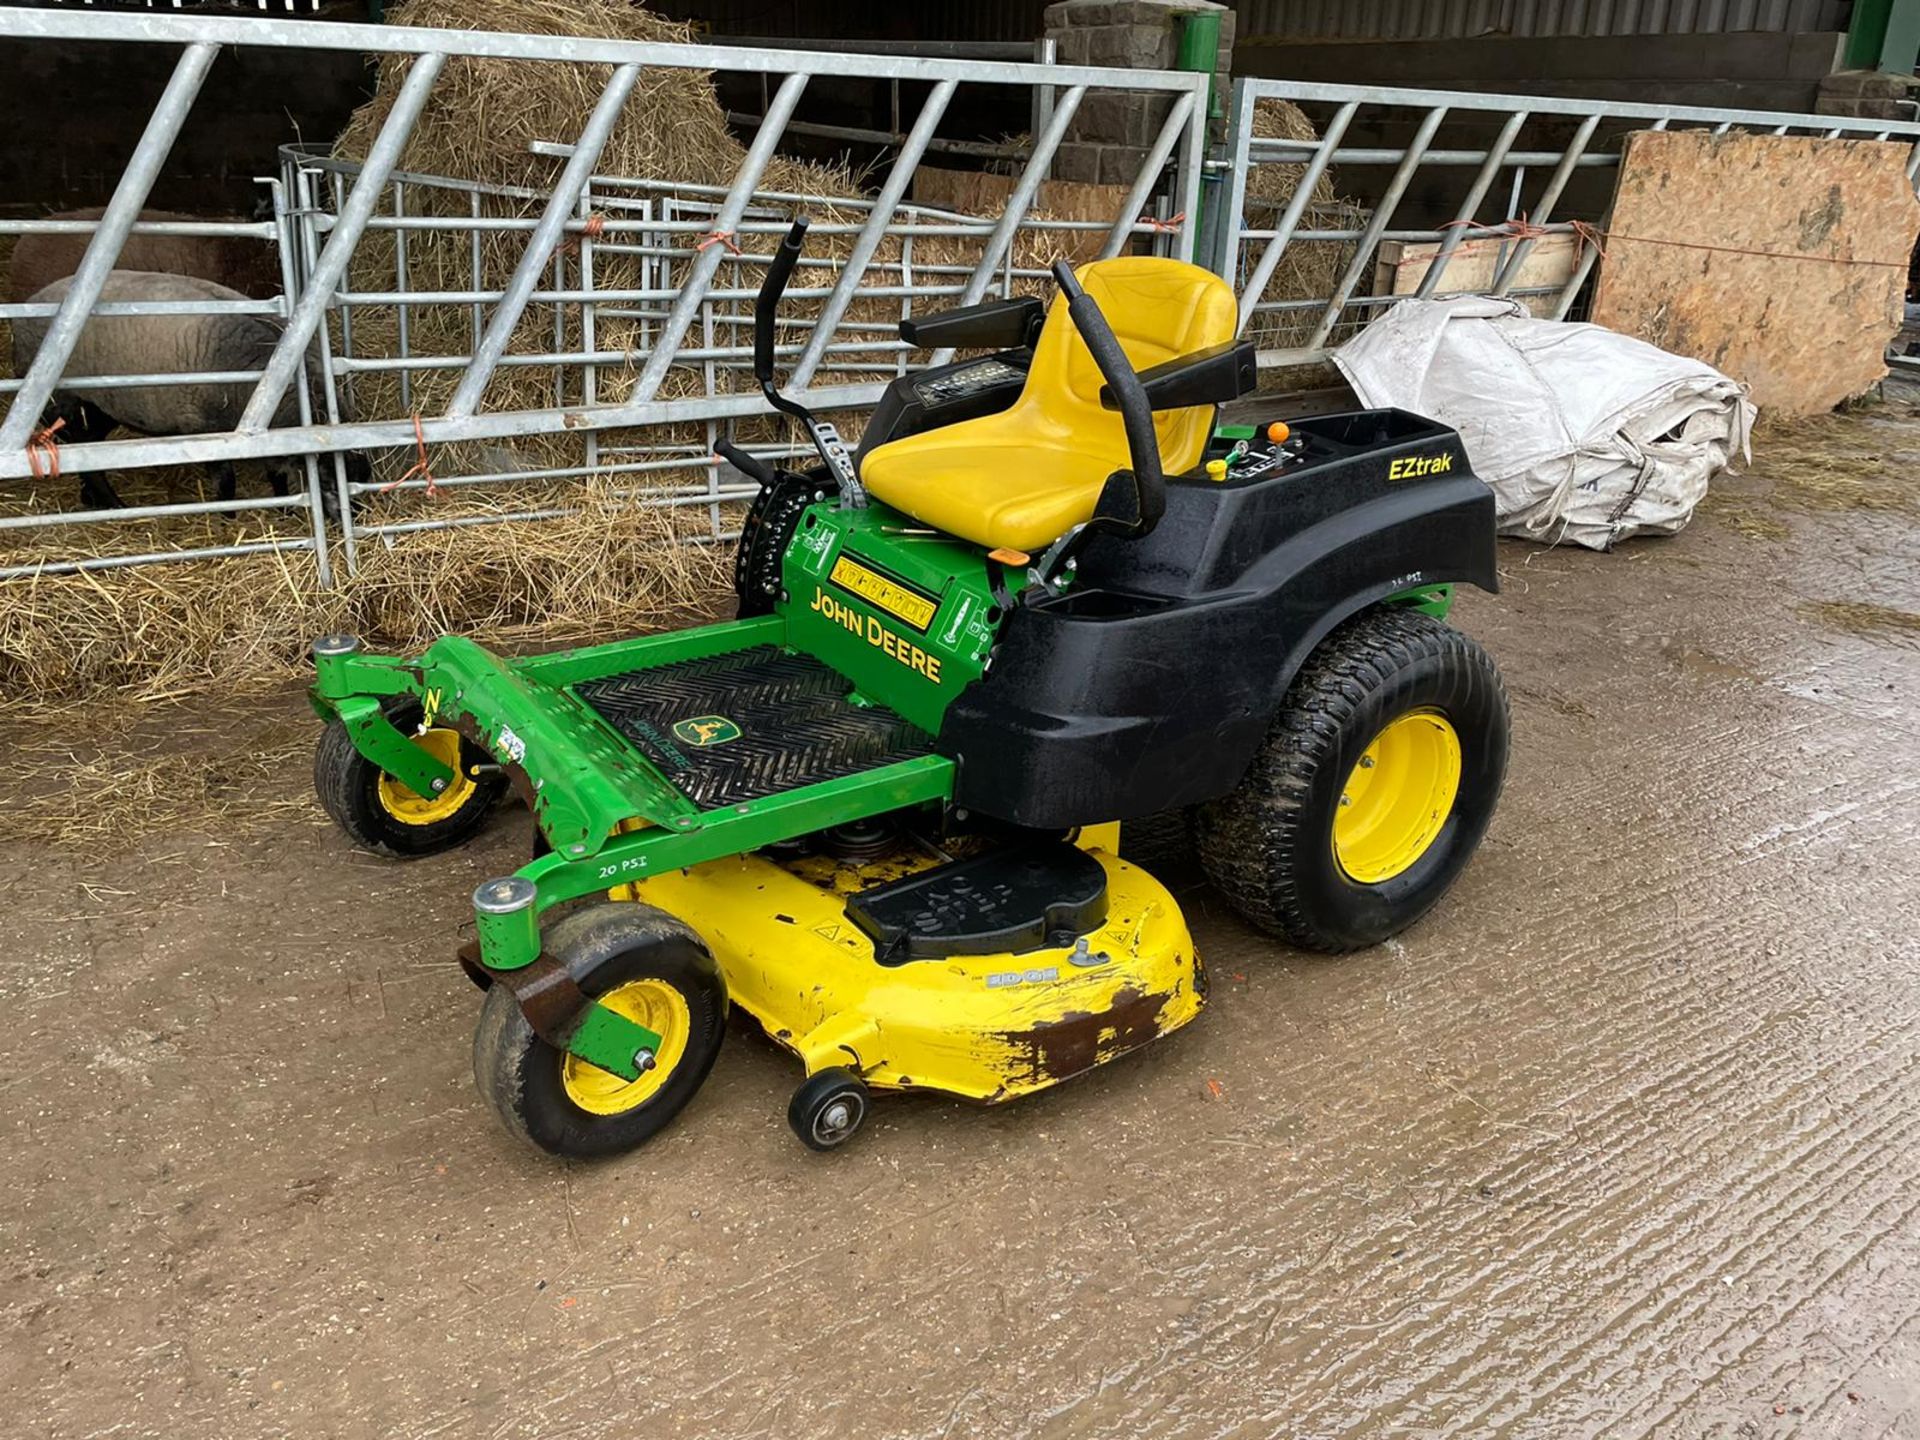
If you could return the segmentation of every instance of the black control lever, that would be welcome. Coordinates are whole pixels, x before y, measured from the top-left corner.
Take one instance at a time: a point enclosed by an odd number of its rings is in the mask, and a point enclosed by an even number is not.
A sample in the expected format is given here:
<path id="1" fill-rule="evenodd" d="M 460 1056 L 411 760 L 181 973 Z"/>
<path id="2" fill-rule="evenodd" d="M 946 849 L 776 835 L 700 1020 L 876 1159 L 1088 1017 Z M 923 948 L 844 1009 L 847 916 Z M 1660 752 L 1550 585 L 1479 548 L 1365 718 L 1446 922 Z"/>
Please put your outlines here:
<path id="1" fill-rule="evenodd" d="M 775 478 L 775 471 L 757 457 L 726 440 L 720 440 L 714 445 L 716 454 L 763 487 L 772 484 Z"/>
<path id="2" fill-rule="evenodd" d="M 755 302 L 754 373 L 767 400 L 778 411 L 802 422 L 826 467 L 838 485 L 845 507 L 864 508 L 867 500 L 850 455 L 833 424 L 819 419 L 806 407 L 782 395 L 774 382 L 774 370 L 777 308 L 798 261 L 810 221 L 803 215 L 797 217 L 777 248 Z M 731 462 L 734 458 L 721 451 Z"/>
<path id="3" fill-rule="evenodd" d="M 1154 528 L 1165 511 L 1165 484 L 1151 402 L 1138 376 L 1096 302 L 1081 287 L 1065 259 L 1055 261 L 1052 271 L 1062 294 L 1067 299 L 1070 317 L 1112 392 L 1121 415 L 1138 495 L 1138 524 L 1127 526 L 1137 537 Z"/>
<path id="4" fill-rule="evenodd" d="M 776 323 L 778 306 L 798 261 L 810 223 L 803 214 L 797 217 L 778 245 L 756 298 L 754 374 L 771 398 L 774 376 Z"/>

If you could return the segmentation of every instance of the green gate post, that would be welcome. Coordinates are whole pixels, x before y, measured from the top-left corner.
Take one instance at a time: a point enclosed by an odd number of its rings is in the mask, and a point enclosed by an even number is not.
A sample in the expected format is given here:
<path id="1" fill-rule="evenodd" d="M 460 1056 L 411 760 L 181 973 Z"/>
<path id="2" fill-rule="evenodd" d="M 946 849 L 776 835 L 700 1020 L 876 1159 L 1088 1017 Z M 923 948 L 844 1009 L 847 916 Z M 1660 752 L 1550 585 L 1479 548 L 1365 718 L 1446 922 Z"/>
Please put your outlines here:
<path id="1" fill-rule="evenodd" d="M 1920 53 L 1920 0 L 1856 0 L 1844 54 L 1844 66 L 1851 70 L 1872 70 L 1903 75 L 1913 75 Z"/>
<path id="2" fill-rule="evenodd" d="M 1209 126 L 1223 115 L 1217 78 L 1217 63 L 1221 26 L 1220 11 L 1214 10 L 1180 14 L 1176 19 L 1177 27 L 1175 69 L 1209 74 L 1208 100 L 1205 119 L 1196 118 L 1196 122 Z M 1211 178 L 1203 169 L 1200 187 L 1200 214 L 1194 217 L 1194 244 L 1189 259 L 1198 262 L 1206 230 L 1207 186 Z"/>

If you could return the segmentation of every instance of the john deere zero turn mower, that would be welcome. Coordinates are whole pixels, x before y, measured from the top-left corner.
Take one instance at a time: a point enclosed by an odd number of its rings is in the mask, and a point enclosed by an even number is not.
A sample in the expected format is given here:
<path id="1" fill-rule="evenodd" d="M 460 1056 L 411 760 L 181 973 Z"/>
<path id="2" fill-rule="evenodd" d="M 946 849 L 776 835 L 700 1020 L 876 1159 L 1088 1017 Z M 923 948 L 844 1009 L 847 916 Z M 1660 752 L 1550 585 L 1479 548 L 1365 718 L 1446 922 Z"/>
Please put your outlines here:
<path id="1" fill-rule="evenodd" d="M 1075 1076 L 1188 1023 L 1202 1006 L 1206 978 L 1178 905 L 1158 880 L 1120 856 L 1120 826 L 1143 817 L 1177 817 L 1213 886 L 1248 920 L 1297 945 L 1338 952 L 1376 943 L 1421 917 L 1457 877 L 1486 829 L 1504 773 L 1509 725 L 1499 677 L 1479 647 L 1444 624 L 1455 582 L 1495 589 L 1493 500 L 1451 430 L 1394 409 L 1250 426 L 1217 425 L 1215 407 L 1255 387 L 1229 287 L 1204 269 L 1153 257 L 1054 267 L 1061 298 L 994 301 L 902 323 L 909 344 L 990 354 L 899 378 L 852 456 L 834 430 L 774 388 L 774 314 L 807 228 L 800 219 L 781 243 L 757 303 L 756 372 L 770 404 L 805 425 L 822 463 L 803 472 L 772 468 L 729 444 L 721 453 L 760 484 L 737 551 L 738 620 L 513 661 L 451 636 L 412 659 L 365 655 L 351 636 L 316 642 L 317 787 L 328 812 L 360 847 L 409 858 L 462 844 L 510 784 L 531 807 L 544 853 L 474 893 L 477 938 L 460 959 L 487 994 L 473 1049 L 477 1085 L 510 1130 L 558 1155 L 608 1155 L 638 1146 L 685 1106 L 714 1064 L 730 1003 L 742 1007 L 805 1067 L 788 1116 L 804 1143 L 825 1150 L 857 1130 L 875 1090 L 924 1090 L 998 1103 Z"/>

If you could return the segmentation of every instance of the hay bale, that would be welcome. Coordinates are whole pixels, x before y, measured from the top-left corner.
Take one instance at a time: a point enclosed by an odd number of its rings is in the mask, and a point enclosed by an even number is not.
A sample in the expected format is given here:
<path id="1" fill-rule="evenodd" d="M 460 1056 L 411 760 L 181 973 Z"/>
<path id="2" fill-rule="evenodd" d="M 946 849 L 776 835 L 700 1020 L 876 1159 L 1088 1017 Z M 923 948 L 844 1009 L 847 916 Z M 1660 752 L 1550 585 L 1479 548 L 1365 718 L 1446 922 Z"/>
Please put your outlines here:
<path id="1" fill-rule="evenodd" d="M 583 126 L 611 67 L 455 57 L 446 64 L 403 155 L 403 169 L 519 193 L 488 193 L 481 202 L 486 217 L 536 215 L 565 162 L 528 153 L 532 140 L 571 141 Z M 668 184 L 727 186 L 746 150 L 730 129 L 708 73 L 651 68 L 644 72 L 597 162 L 600 174 Z M 408 0 L 389 12 L 395 23 L 685 43 L 694 32 L 623 0 Z M 406 244 L 409 288 L 450 290 L 502 288 L 523 255 L 523 232 L 491 232 L 483 238 L 478 277 L 468 232 L 411 233 Z M 858 222 L 866 212 L 840 203 L 864 195 L 859 179 L 846 169 L 776 155 L 759 185 L 762 192 L 804 196 L 804 201 L 757 201 L 750 214 L 781 223 L 802 207 L 818 222 Z M 595 289 L 678 291 L 695 255 L 692 235 L 662 233 L 645 257 L 594 246 Z M 453 392 L 457 370 L 414 372 L 405 404 L 396 373 L 356 376 L 352 402 L 362 419 L 432 412 Z M 483 400 L 492 411 L 541 408 L 584 400 L 582 375 L 529 366 L 501 368 Z M 471 348 L 472 308 L 456 305 L 409 306 L 409 347 L 417 354 L 463 355 Z M 585 347 L 580 306 L 530 305 L 510 342 L 509 354 Z M 403 56 L 384 60 L 375 94 L 355 115 L 333 149 L 338 159 L 362 159 L 389 112 L 408 65 Z M 922 277 L 936 266 L 949 284 L 978 267 L 988 222 L 978 237 L 916 238 L 910 258 Z M 745 367 L 689 363 L 668 371 L 661 398 L 751 391 L 756 387 Z M 375 230 L 361 240 L 348 275 L 363 292 L 395 289 L 397 259 L 392 232 Z M 594 349 L 644 355 L 652 344 L 651 318 L 596 315 Z M 641 200 L 695 214 L 718 207 L 712 195 L 596 194 L 595 207 L 613 218 L 639 218 Z M 531 468 L 583 465 L 580 435 L 516 438 L 508 448 Z M 398 307 L 354 311 L 354 353 L 398 353 Z M 815 232 L 796 288 L 824 287 L 853 237 Z M 742 239 L 747 258 L 725 257 L 715 288 L 752 291 L 773 237 Z M 1016 243 L 1015 265 L 1042 270 L 1073 238 L 1025 232 Z M 628 398 L 638 364 L 599 366 L 594 399 L 604 405 Z M 900 301 L 858 297 L 846 315 L 847 323 L 886 327 L 901 317 Z M 468 216 L 468 193 L 417 188 L 409 196 L 421 213 Z M 749 335 L 750 304 L 716 305 L 715 343 L 743 343 Z M 783 308 L 783 343 L 798 343 L 821 302 L 796 299 Z M 609 445 L 703 438 L 702 426 L 604 436 Z M 872 373 L 834 369 L 831 357 L 814 377 L 817 385 L 872 381 Z M 872 261 L 877 268 L 902 261 L 902 236 L 886 238 Z M 577 284 L 579 266 L 562 250 L 559 277 Z M 665 314 L 665 300 L 626 307 Z M 784 434 L 784 422 L 768 422 L 764 434 Z M 1038 290 L 1045 281 L 1031 276 L 1018 287 Z M 463 451 L 453 450 L 447 463 L 457 471 Z M 705 343 L 697 325 L 689 343 Z"/>
<path id="2" fill-rule="evenodd" d="M 611 66 L 456 57 L 447 61 L 402 156 L 404 170 L 530 194 L 483 194 L 482 216 L 524 218 L 539 214 L 565 161 L 529 152 L 533 140 L 569 142 L 577 136 L 612 71 Z M 620 114 L 596 167 L 603 174 L 690 185 L 727 185 L 746 154 L 728 125 L 708 72 L 647 67 Z M 396 24 L 691 43 L 693 30 L 624 0 L 407 0 L 388 13 Z M 523 255 L 526 231 L 495 231 L 484 234 L 477 278 L 469 232 L 410 233 L 406 257 L 410 290 L 502 289 Z M 403 404 L 399 376 L 391 371 L 355 377 L 352 398 L 357 415 L 384 418 L 439 410 L 458 384 L 458 370 L 414 372 Z M 531 410 L 585 399 L 579 370 L 557 377 L 551 368 L 503 366 L 482 402 L 488 410 Z M 831 202 L 861 194 L 848 170 L 776 155 L 760 188 L 805 195 L 817 220 L 846 218 Z M 660 265 L 597 245 L 594 255 L 595 289 L 677 289 L 695 254 L 691 236 L 665 242 L 683 252 Z M 338 159 L 361 160 L 384 123 L 410 64 L 408 56 L 383 59 L 374 96 L 355 113 L 333 148 Z M 415 355 L 462 355 L 471 346 L 471 306 L 409 306 L 409 347 Z M 355 289 L 396 289 L 397 261 L 393 232 L 374 230 L 361 239 L 348 274 Z M 522 437 L 488 452 L 510 450 L 530 469 L 584 464 L 580 435 Z M 353 317 L 355 354 L 398 355 L 398 308 L 357 308 Z M 693 365 L 669 372 L 661 398 L 755 388 L 744 371 L 722 369 L 711 378 Z M 651 327 L 640 317 L 602 316 L 596 318 L 594 349 L 639 353 L 647 349 Z M 549 349 L 556 338 L 555 306 L 534 303 L 516 327 L 509 354 Z M 416 187 L 408 193 L 415 213 L 468 216 L 469 193 Z M 629 396 L 638 366 L 599 367 L 595 399 L 616 404 Z M 557 320 L 562 349 L 586 348 L 580 306 L 566 305 Z M 757 285 L 758 266 L 729 258 L 715 283 L 730 289 Z M 597 204 L 613 218 L 637 218 L 639 210 L 616 197 L 600 196 Z M 824 237 L 810 248 L 810 258 L 845 254 L 846 237 Z M 448 469 L 475 471 L 476 447 L 448 451 Z M 692 440 L 705 429 L 685 426 L 652 433 L 652 440 Z M 564 253 L 558 258 L 565 284 L 578 284 L 578 265 Z M 609 444 L 633 443 L 641 437 L 620 433 L 604 437 Z M 712 207 L 717 201 L 688 194 L 687 203 Z M 804 317 L 808 306 L 790 307 L 788 319 Z M 769 252 L 763 240 L 743 248 Z"/>
<path id="3" fill-rule="evenodd" d="M 474 633 L 508 651 L 611 638 L 670 626 L 709 609 L 728 583 L 730 554 L 726 546 L 692 543 L 706 528 L 706 514 L 641 507 L 604 484 L 591 484 L 568 495 L 577 513 L 558 519 L 483 524 L 411 535 L 393 548 L 365 541 L 359 573 L 330 592 L 319 588 L 312 557 L 299 551 L 8 581 L 0 611 L 0 694 L 22 703 L 50 703 L 116 692 L 144 702 L 203 693 L 244 694 L 306 673 L 308 644 L 315 635 L 336 629 L 360 633 L 373 648 L 413 652 L 448 632 Z M 91 533 L 78 546 L 121 553 L 134 547 L 183 548 L 206 539 L 195 527 L 227 525 L 216 517 L 183 518 Z M 465 496 L 442 513 L 448 518 L 497 516 L 517 507 Z M 243 532 L 254 538 L 295 533 L 301 521 L 283 519 Z M 70 538 L 56 542 L 61 559 L 77 547 Z M 367 519 L 394 518 L 384 501 Z"/>
<path id="4" fill-rule="evenodd" d="M 1248 202 L 1283 210 L 1297 191 L 1307 169 L 1307 162 L 1287 163 L 1264 161 L 1249 169 L 1246 190 Z M 1253 136 L 1262 139 L 1283 139 L 1312 143 L 1319 139 L 1319 133 L 1303 110 L 1292 102 L 1277 98 L 1267 98 L 1256 102 L 1253 125 Z M 1338 200 L 1330 166 L 1318 179 L 1309 200 L 1310 205 L 1331 205 Z"/>
<path id="5" fill-rule="evenodd" d="M 565 162 L 528 152 L 533 140 L 570 142 L 577 136 L 614 67 L 454 56 L 446 62 L 403 154 L 400 168 L 497 185 L 548 189 Z M 601 173 L 703 184 L 724 183 L 744 154 L 715 95 L 709 72 L 646 66 L 610 135 L 598 167 Z M 386 13 L 391 24 L 683 44 L 696 42 L 693 26 L 665 19 L 629 0 L 404 0 Z M 334 146 L 336 156 L 363 158 L 391 109 L 412 62 L 408 56 L 385 56 L 381 62 L 374 96 L 356 112 Z M 855 193 L 846 172 L 778 156 L 768 171 L 767 188 L 826 195 Z"/>
<path id="6" fill-rule="evenodd" d="M 1292 241 L 1257 301 L 1322 300 L 1330 297 L 1355 254 L 1355 241 Z M 1245 224 L 1252 229 L 1275 229 L 1305 178 L 1307 164 L 1263 161 L 1249 170 L 1245 198 Z M 1364 228 L 1371 211 L 1337 193 L 1335 174 L 1329 166 L 1316 181 L 1300 223 L 1300 230 Z M 1304 345 L 1317 327 L 1321 312 L 1316 307 L 1258 314 L 1244 332 L 1264 349 L 1286 349 Z M 1310 119 L 1297 105 L 1279 98 L 1257 101 L 1253 130 L 1257 137 L 1313 141 L 1320 138 Z M 1239 279 L 1244 284 L 1266 243 L 1253 241 L 1242 253 Z"/>

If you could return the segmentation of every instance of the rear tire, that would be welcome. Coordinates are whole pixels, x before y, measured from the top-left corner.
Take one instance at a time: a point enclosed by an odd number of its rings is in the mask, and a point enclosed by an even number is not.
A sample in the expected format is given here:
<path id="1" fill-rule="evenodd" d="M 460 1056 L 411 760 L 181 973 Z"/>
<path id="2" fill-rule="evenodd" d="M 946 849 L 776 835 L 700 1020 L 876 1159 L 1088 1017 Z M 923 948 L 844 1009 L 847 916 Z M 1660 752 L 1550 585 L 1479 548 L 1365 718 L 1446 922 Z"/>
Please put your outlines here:
<path id="1" fill-rule="evenodd" d="M 1234 791 L 1194 810 L 1194 827 L 1200 859 L 1208 879 L 1246 920 L 1305 949 L 1342 953 L 1378 943 L 1413 924 L 1436 903 L 1464 870 L 1492 818 L 1505 772 L 1509 740 L 1508 707 L 1497 669 L 1475 642 L 1434 618 L 1413 610 L 1379 607 L 1334 630 L 1302 667 L 1248 771 Z"/>
<path id="2" fill-rule="evenodd" d="M 1156 873 L 1191 863 L 1193 852 L 1193 820 L 1191 807 L 1177 807 L 1134 820 L 1121 822 L 1120 853 L 1123 858 Z"/>
<path id="3" fill-rule="evenodd" d="M 692 929 L 665 912 L 634 902 L 605 902 L 572 913 L 545 929 L 543 948 L 591 998 L 601 999 L 663 1036 L 656 1068 L 630 1083 L 550 1045 L 533 1031 L 508 985 L 496 982 L 489 990 L 474 1037 L 473 1070 L 477 1088 L 508 1131 L 546 1153 L 573 1158 L 603 1158 L 635 1149 L 670 1123 L 704 1083 L 721 1049 L 729 1004 L 725 983 L 709 950 Z"/>

